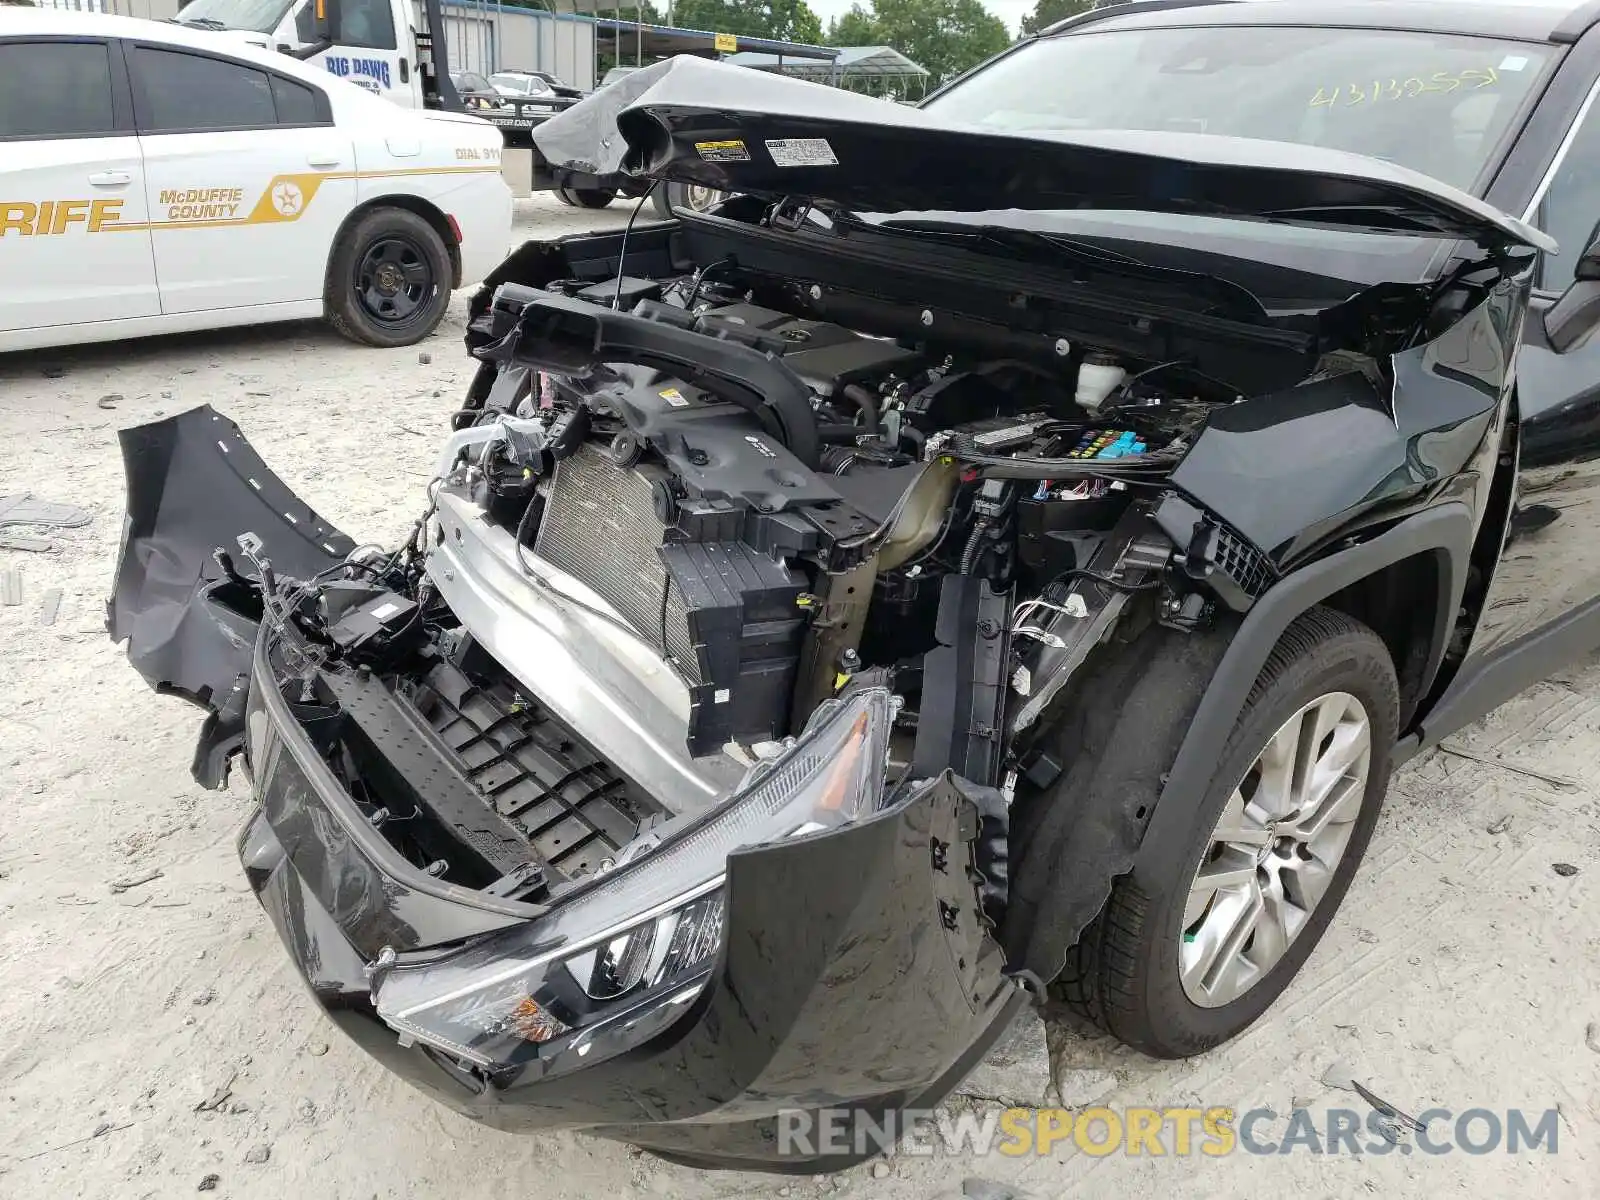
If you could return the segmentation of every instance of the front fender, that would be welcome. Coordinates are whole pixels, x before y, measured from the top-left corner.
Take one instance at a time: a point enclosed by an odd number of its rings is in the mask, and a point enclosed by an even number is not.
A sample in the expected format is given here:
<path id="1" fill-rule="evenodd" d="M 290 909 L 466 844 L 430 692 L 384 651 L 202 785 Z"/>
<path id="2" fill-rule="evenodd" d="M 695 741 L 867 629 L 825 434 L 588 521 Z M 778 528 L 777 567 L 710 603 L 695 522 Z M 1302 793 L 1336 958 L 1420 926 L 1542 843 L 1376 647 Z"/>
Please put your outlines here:
<path id="1" fill-rule="evenodd" d="M 1355 369 L 1216 410 L 1170 479 L 1174 487 L 1252 542 L 1281 573 L 1318 557 L 1336 540 L 1448 499 L 1464 499 L 1478 519 L 1485 507 L 1501 430 L 1510 411 L 1516 352 L 1526 310 L 1526 278 L 1506 279 L 1435 339 L 1392 355 L 1387 378 Z"/>
<path id="2" fill-rule="evenodd" d="M 1442 586 L 1423 679 L 1424 691 L 1437 672 L 1464 589 L 1476 525 L 1475 513 L 1465 503 L 1450 502 L 1411 516 L 1371 540 L 1335 552 L 1290 574 L 1262 595 L 1246 615 L 1217 668 L 1182 741 L 1145 832 L 1140 853 L 1174 852 L 1188 824 L 1182 818 L 1201 802 L 1214 774 L 1217 758 L 1240 715 L 1250 691 L 1282 634 L 1297 617 L 1341 590 L 1406 558 L 1425 553 L 1436 554 Z"/>

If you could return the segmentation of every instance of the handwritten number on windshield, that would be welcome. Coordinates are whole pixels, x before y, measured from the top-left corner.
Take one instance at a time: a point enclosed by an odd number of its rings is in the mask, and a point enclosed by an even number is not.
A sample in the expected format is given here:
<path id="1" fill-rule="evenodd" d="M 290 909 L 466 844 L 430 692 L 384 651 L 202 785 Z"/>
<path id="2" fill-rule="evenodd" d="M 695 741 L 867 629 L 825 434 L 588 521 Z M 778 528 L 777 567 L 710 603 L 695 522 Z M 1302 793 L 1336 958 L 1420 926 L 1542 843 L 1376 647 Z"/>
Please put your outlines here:
<path id="1" fill-rule="evenodd" d="M 1412 76 L 1404 79 L 1374 80 L 1369 84 L 1349 84 L 1328 89 L 1319 87 L 1307 107 L 1329 106 L 1346 107 L 1405 99 L 1412 99 L 1430 92 L 1446 94 L 1460 90 L 1473 90 L 1497 85 L 1501 79 L 1495 68 L 1469 69 L 1457 72 L 1439 71 L 1426 78 Z"/>

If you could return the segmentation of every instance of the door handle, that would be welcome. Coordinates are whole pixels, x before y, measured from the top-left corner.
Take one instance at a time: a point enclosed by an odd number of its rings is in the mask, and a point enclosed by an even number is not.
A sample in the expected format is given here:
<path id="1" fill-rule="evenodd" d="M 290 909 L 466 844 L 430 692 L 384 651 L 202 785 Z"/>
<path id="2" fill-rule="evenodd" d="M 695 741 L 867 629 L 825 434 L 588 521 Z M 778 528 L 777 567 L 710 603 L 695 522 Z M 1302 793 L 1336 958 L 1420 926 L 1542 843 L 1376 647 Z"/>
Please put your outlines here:
<path id="1" fill-rule="evenodd" d="M 317 155 L 313 153 L 307 160 L 309 166 L 319 169 L 326 169 L 338 166 L 341 161 L 340 155 L 332 154 Z"/>
<path id="2" fill-rule="evenodd" d="M 118 187 L 127 185 L 132 182 L 132 176 L 129 172 L 114 170 L 110 170 L 91 174 L 88 178 L 90 184 L 97 187 Z"/>

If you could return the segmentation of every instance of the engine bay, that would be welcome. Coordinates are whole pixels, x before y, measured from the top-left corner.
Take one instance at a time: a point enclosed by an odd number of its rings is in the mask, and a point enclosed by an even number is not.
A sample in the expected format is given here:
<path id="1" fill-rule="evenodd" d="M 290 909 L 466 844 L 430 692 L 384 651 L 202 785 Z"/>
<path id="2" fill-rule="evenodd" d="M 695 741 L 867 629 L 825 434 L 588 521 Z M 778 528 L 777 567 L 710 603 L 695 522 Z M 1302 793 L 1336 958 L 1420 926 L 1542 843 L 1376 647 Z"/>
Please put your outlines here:
<path id="1" fill-rule="evenodd" d="M 904 723 L 928 741 L 918 702 L 931 664 L 946 687 L 941 608 L 984 607 L 1004 634 L 1005 679 L 1026 679 L 1031 656 L 1065 644 L 1053 629 L 1077 583 L 1099 579 L 1105 599 L 1164 588 L 1158 619 L 1189 626 L 1205 618 L 1214 597 L 1162 583 L 1159 508 L 1173 498 L 1163 483 L 1212 409 L 1237 397 L 1180 361 L 1144 361 L 1056 335 L 1014 355 L 984 354 L 992 336 L 962 337 L 962 315 L 926 310 L 922 327 L 957 331 L 947 338 L 894 336 L 817 315 L 822 287 L 741 267 L 729 258 L 665 277 L 625 274 L 591 281 L 592 265 L 564 245 L 528 283 L 502 282 L 473 321 L 468 341 L 483 364 L 457 436 L 493 422 L 507 430 L 475 460 L 469 491 L 491 520 L 515 534 L 520 554 L 582 583 L 672 666 L 692 696 L 686 743 L 694 756 L 786 738 L 841 681 L 863 671 L 889 671 L 909 698 Z M 1199 514 L 1168 502 L 1165 520 L 1182 522 L 1185 543 Z M 996 691 L 990 730 L 1000 740 L 1003 703 Z M 922 755 L 928 763 L 954 752 L 946 745 Z M 853 307 L 836 288 L 830 307 Z M 646 251 L 628 263 L 660 261 Z"/>
<path id="2" fill-rule="evenodd" d="M 928 779 L 947 770 L 1006 799 L 1059 768 L 1031 744 L 1051 703 L 1096 644 L 1125 620 L 1192 630 L 1223 604 L 1243 611 L 1272 579 L 1262 556 L 1168 482 L 1211 413 L 1241 397 L 1187 359 L 1150 359 L 1063 331 L 1018 337 L 962 312 L 928 308 L 916 319 L 923 336 L 885 331 L 896 320 L 843 320 L 868 308 L 845 290 L 743 266 L 728 255 L 685 269 L 661 234 L 646 234 L 636 255 L 605 234 L 532 245 L 475 305 L 467 342 L 480 367 L 439 459 L 428 508 L 399 549 L 362 548 L 311 579 L 280 583 L 258 562 L 268 623 L 281 631 L 271 668 L 286 702 L 321 729 L 327 764 L 367 818 L 415 865 L 459 885 L 534 899 L 592 878 L 656 841 L 654 831 L 695 819 L 791 749 L 813 718 L 855 687 L 887 687 L 896 696 L 890 779 Z"/>

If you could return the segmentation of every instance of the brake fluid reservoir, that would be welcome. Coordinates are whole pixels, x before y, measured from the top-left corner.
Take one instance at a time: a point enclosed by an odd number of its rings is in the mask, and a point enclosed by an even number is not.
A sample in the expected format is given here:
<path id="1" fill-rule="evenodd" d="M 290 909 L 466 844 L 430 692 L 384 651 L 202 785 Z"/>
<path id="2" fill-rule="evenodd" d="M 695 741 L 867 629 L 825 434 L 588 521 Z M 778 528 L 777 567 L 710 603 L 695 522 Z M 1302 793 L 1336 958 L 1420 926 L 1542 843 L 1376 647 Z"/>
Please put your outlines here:
<path id="1" fill-rule="evenodd" d="M 1077 378 L 1075 397 L 1076 403 L 1091 413 L 1096 413 L 1107 398 L 1125 380 L 1126 372 L 1111 356 L 1092 352 L 1086 356 L 1080 366 Z"/>

